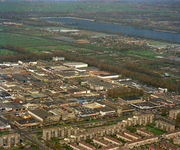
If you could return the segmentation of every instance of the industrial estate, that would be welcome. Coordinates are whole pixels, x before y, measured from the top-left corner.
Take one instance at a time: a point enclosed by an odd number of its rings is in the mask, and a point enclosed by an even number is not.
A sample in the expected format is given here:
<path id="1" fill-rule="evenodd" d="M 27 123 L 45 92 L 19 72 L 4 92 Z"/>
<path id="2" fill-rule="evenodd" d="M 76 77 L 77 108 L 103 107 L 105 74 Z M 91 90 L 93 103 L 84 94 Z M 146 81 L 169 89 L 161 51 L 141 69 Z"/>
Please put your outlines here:
<path id="1" fill-rule="evenodd" d="M 123 149 L 175 149 L 179 149 L 178 145 L 180 141 L 179 137 L 180 135 L 178 115 L 180 111 L 178 99 L 173 96 L 167 94 L 168 92 L 166 88 L 154 88 L 143 85 L 137 81 L 106 71 L 101 71 L 95 67 L 89 67 L 88 64 L 81 62 L 72 62 L 68 61 L 63 57 L 53 57 L 52 61 L 37 60 L 39 61 L 27 60 L 15 62 L 5 62 L 1 64 L 0 77 L 0 90 L 1 97 L 0 108 L 1 120 L 0 127 L 1 131 L 0 142 L 2 148 L 15 148 L 20 146 L 25 148 L 29 148 L 34 145 L 29 144 L 28 140 L 32 142 L 36 141 L 35 150 L 38 146 L 39 149 L 73 149 L 77 150 L 86 149 L 104 149 L 108 150 Z M 114 98 L 108 95 L 109 90 L 119 88 L 130 92 L 125 97 L 121 96 Z M 131 92 L 132 88 L 136 92 L 133 96 Z M 139 91 L 143 92 L 138 95 Z"/>
<path id="2" fill-rule="evenodd" d="M 152 0 L 148 2 L 144 0 L 114 0 L 110 1 L 106 0 L 94 1 L 84 0 L 72 1 L 20 0 L 0 0 L 0 150 L 73 150 L 180 150 L 180 33 L 180 4 L 178 0 Z"/>

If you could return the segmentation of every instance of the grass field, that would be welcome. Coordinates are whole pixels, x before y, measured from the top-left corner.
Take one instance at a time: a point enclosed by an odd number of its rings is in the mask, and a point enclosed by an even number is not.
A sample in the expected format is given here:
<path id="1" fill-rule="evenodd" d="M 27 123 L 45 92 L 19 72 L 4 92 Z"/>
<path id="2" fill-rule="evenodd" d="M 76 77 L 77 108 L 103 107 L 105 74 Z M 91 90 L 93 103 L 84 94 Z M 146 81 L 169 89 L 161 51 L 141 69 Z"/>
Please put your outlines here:
<path id="1" fill-rule="evenodd" d="M 8 33 L 10 34 L 5 33 L 1 33 L 0 36 L 0 45 L 13 44 L 11 45 L 23 47 L 25 48 L 30 47 L 45 46 L 51 46 L 58 45 L 57 43 L 52 41 L 52 40 L 41 39 L 36 37 L 31 37 L 25 36 L 22 34 L 23 35 L 14 34 Z"/>
<path id="2" fill-rule="evenodd" d="M 160 130 L 153 128 L 147 127 L 149 128 L 144 129 L 154 134 L 159 136 L 160 135 L 164 133 L 166 132 L 164 132 L 161 130 Z"/>
<path id="3" fill-rule="evenodd" d="M 171 56 L 171 54 L 164 53 L 162 54 L 156 54 L 156 52 L 154 51 L 149 50 L 143 51 L 136 51 L 130 50 L 126 52 L 126 53 L 140 56 L 152 58 L 155 58 L 155 56 Z"/>

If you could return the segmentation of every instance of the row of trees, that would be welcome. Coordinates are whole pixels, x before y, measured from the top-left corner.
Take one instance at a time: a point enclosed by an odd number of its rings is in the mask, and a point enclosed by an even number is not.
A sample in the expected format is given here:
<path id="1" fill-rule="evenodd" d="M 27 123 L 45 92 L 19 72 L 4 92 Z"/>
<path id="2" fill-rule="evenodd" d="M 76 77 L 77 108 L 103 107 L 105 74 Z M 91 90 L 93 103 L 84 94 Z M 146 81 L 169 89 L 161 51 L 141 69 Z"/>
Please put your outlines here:
<path id="1" fill-rule="evenodd" d="M 132 88 L 130 89 L 126 87 L 124 87 L 120 88 L 108 89 L 107 93 L 108 95 L 109 96 L 110 96 L 114 98 L 121 97 L 126 97 L 133 96 L 137 97 L 142 96 L 144 92 L 143 91 L 142 89 Z"/>

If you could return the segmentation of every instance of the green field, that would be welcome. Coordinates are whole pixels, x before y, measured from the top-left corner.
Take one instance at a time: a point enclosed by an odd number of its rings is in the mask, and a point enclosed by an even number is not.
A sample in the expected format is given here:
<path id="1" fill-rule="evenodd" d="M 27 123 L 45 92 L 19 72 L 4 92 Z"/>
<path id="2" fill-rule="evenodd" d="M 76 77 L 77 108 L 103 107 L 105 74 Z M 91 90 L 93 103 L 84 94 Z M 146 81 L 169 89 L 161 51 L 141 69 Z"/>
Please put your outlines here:
<path id="1" fill-rule="evenodd" d="M 22 34 L 23 35 L 14 34 L 8 33 L 10 34 L 2 33 L 0 35 L 0 45 L 4 45 L 5 46 L 7 44 L 11 44 L 15 46 L 18 46 L 26 48 L 29 47 L 45 46 L 51 46 L 58 45 L 58 43 L 51 41 L 53 40 L 41 39 L 37 37 L 32 37 L 26 36 Z"/>
<path id="2" fill-rule="evenodd" d="M 48 12 L 52 12 L 59 11 L 57 12 L 68 11 L 73 12 L 84 11 L 88 12 L 89 11 L 100 11 L 98 12 L 105 11 L 139 11 L 138 9 L 134 8 L 134 5 L 132 4 L 120 3 L 113 3 L 109 2 L 109 3 L 90 2 L 62 2 L 58 1 L 46 2 L 41 1 L 41 2 L 34 1 L 30 2 L 25 1 L 21 2 L 15 1 L 17 2 L 10 1 L 12 2 L 9 1 L 1 3 L 1 9 L 0 11 L 39 11 Z"/>
<path id="3" fill-rule="evenodd" d="M 164 133 L 166 133 L 166 131 L 164 131 L 160 129 L 160 130 L 153 128 L 147 127 L 149 128 L 144 129 L 154 134 L 159 136 L 160 135 Z"/>
<path id="4" fill-rule="evenodd" d="M 126 53 L 140 56 L 152 58 L 155 58 L 155 56 L 171 56 L 171 54 L 164 53 L 162 54 L 156 54 L 156 52 L 154 51 L 149 50 L 143 51 L 136 51 L 130 50 L 126 52 Z"/>

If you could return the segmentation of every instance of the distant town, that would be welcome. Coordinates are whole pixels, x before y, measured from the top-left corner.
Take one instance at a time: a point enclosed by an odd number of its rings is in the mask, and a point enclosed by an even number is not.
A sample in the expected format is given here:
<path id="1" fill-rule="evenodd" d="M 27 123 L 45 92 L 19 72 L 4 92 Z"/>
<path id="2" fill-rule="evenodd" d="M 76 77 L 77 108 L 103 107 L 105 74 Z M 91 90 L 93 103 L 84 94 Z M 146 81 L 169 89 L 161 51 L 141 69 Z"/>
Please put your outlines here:
<path id="1" fill-rule="evenodd" d="M 166 88 L 155 88 L 140 84 L 137 80 L 133 80 L 104 70 L 102 71 L 95 67 L 88 66 L 88 64 L 81 62 L 74 62 L 66 61 L 66 57 L 55 57 L 50 61 L 40 60 L 36 61 L 30 60 L 23 60 L 16 62 L 5 62 L 0 65 L 0 116 L 0 145 L 1 149 L 5 148 L 42 149 L 73 149 L 77 150 L 94 149 L 110 150 L 127 149 L 134 149 L 138 150 L 145 149 L 175 149 L 179 150 L 180 137 L 180 129 L 179 131 L 180 118 L 179 114 L 180 110 L 178 96 L 174 93 L 169 93 Z M 120 89 L 125 92 L 116 94 L 116 89 Z"/>

